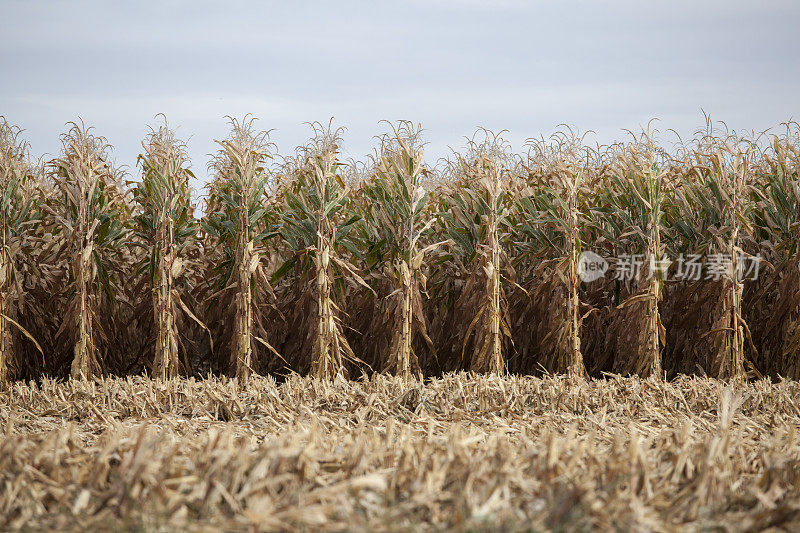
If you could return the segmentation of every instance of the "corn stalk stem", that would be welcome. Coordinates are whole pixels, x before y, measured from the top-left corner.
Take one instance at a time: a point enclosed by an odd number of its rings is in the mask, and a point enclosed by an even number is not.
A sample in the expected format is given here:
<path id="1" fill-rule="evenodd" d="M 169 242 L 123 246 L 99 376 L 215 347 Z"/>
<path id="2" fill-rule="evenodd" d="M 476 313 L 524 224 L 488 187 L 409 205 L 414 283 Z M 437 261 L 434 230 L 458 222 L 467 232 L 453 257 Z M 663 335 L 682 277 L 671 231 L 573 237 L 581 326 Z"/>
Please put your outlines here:
<path id="1" fill-rule="evenodd" d="M 389 367 L 393 367 L 394 374 L 407 378 L 418 368 L 416 361 L 412 361 L 412 330 L 413 316 L 414 272 L 412 272 L 416 250 L 413 237 L 414 231 L 414 222 L 413 216 L 407 221 L 405 235 L 406 249 L 404 255 L 408 260 L 402 258 L 398 261 L 396 270 L 401 282 L 402 298 L 400 320 L 399 338 L 391 348 L 394 353 L 390 353 Z M 410 198 L 409 203 L 409 212 L 413 213 L 415 203 Z"/>
<path id="2" fill-rule="evenodd" d="M 488 216 L 487 239 L 488 255 L 482 264 L 486 274 L 486 307 L 488 314 L 483 333 L 485 340 L 479 339 L 478 347 L 471 363 L 471 370 L 477 372 L 489 372 L 502 375 L 505 371 L 505 362 L 503 358 L 501 330 L 502 313 L 501 302 L 502 295 L 500 281 L 501 271 L 501 252 L 499 238 L 499 221 L 498 204 L 502 191 L 501 173 L 497 163 L 494 159 L 486 160 L 482 159 L 479 163 L 488 195 Z"/>
<path id="3" fill-rule="evenodd" d="M 332 379 L 342 370 L 341 352 L 338 348 L 339 338 L 332 306 L 330 262 L 332 251 L 332 228 L 324 209 L 329 196 L 325 194 L 328 187 L 329 175 L 331 170 L 333 154 L 329 153 L 317 158 L 313 171 L 314 186 L 320 203 L 316 221 L 316 233 L 315 280 L 317 303 L 317 324 L 315 353 L 312 362 L 312 375 L 321 379 Z"/>
<path id="4" fill-rule="evenodd" d="M 648 290 L 649 297 L 647 301 L 647 346 L 645 357 L 645 367 L 642 373 L 643 377 L 652 376 L 660 377 L 662 373 L 662 357 L 660 347 L 660 336 L 661 324 L 659 310 L 659 303 L 661 299 L 661 284 L 660 273 L 652 268 Z M 662 249 L 661 245 L 659 221 L 655 215 L 651 216 L 647 250 L 647 257 L 654 262 L 661 258 Z"/>
<path id="5" fill-rule="evenodd" d="M 165 200 L 159 223 L 158 238 L 160 253 L 158 268 L 158 284 L 154 294 L 155 318 L 157 330 L 157 340 L 154 367 L 154 375 L 160 379 L 169 379 L 177 376 L 179 367 L 177 330 L 175 322 L 175 303 L 173 299 L 174 282 L 173 275 L 173 268 L 175 263 L 174 232 L 172 220 L 167 211 L 167 207 L 172 204 L 173 195 L 171 193 Z"/>
<path id="6" fill-rule="evenodd" d="M 402 270 L 403 301 L 402 304 L 402 324 L 400 342 L 398 353 L 398 363 L 397 374 L 407 378 L 411 373 L 411 345 L 412 305 L 412 295 L 411 276 L 407 265 L 404 263 Z"/>
<path id="7" fill-rule="evenodd" d="M 727 244 L 727 255 L 730 259 L 728 279 L 724 281 L 726 290 L 724 298 L 725 302 L 725 308 L 728 314 L 726 320 L 729 330 L 725 333 L 728 338 L 724 344 L 723 358 L 717 372 L 717 378 L 740 380 L 744 375 L 744 325 L 742 315 L 742 301 L 743 285 L 737 268 L 740 252 L 739 246 L 741 227 L 739 216 L 742 190 L 744 183 L 747 164 L 738 155 L 735 160 L 731 175 L 732 182 L 732 203 L 731 216 L 732 232 Z"/>
<path id="8" fill-rule="evenodd" d="M 414 301 L 418 294 L 417 290 L 418 276 L 421 265 L 416 239 L 418 207 L 424 196 L 424 190 L 419 183 L 421 168 L 419 164 L 420 154 L 414 147 L 411 140 L 405 140 L 398 137 L 398 144 L 380 160 L 379 176 L 382 181 L 391 183 L 400 182 L 399 188 L 392 189 L 391 193 L 396 201 L 405 203 L 404 207 L 407 214 L 401 221 L 400 230 L 397 234 L 398 240 L 398 254 L 392 265 L 394 290 L 392 300 L 399 298 L 399 305 L 391 305 L 391 315 L 392 329 L 388 352 L 383 365 L 383 370 L 407 379 L 413 375 L 420 373 L 419 363 L 413 349 L 414 329 Z M 390 218 L 388 214 L 385 220 Z"/>
<path id="9" fill-rule="evenodd" d="M 76 379 L 90 379 L 93 375 L 96 364 L 95 359 L 96 355 L 93 334 L 93 319 L 91 310 L 90 289 L 92 274 L 92 259 L 93 247 L 90 237 L 88 205 L 90 201 L 88 187 L 79 176 L 79 186 L 81 194 L 77 224 L 77 238 L 81 245 L 80 252 L 76 262 L 77 275 L 78 321 L 78 335 L 76 344 L 74 348 L 74 357 L 71 367 L 71 378 Z"/>
<path id="10" fill-rule="evenodd" d="M 0 231 L 2 231 L 2 249 L 0 249 L 0 383 L 7 381 L 10 373 L 9 368 L 10 360 L 13 355 L 13 338 L 5 316 L 9 311 L 8 307 L 9 297 L 9 279 L 11 272 L 11 259 L 8 252 L 8 223 L 4 207 L 2 214 L 2 218 Z M 0 197 L 3 206 L 5 206 L 4 192 Z"/>
<path id="11" fill-rule="evenodd" d="M 250 225 L 248 209 L 249 203 L 249 188 L 247 183 L 242 183 L 241 207 L 239 213 L 240 237 L 236 251 L 237 279 L 237 293 L 236 340 L 234 358 L 236 377 L 242 383 L 250 377 L 252 360 L 252 339 L 253 323 L 251 281 L 250 268 L 254 258 L 252 241 L 250 235 Z"/>
<path id="12" fill-rule="evenodd" d="M 578 274 L 578 250 L 577 246 L 578 232 L 578 182 L 577 177 L 570 185 L 569 193 L 568 250 L 569 266 L 568 264 L 567 311 L 568 316 L 567 339 L 569 344 L 567 356 L 568 357 L 566 373 L 572 376 L 582 376 L 586 374 L 581 351 L 580 326 L 581 322 L 578 292 L 579 283 Z"/>
<path id="13" fill-rule="evenodd" d="M 312 372 L 314 376 L 324 379 L 329 379 L 334 377 L 341 367 L 341 361 L 337 350 L 331 350 L 336 335 L 334 318 L 332 309 L 329 264 L 331 249 L 328 241 L 323 233 L 324 223 L 321 214 L 318 220 L 319 230 L 317 234 L 317 243 L 318 255 L 315 261 L 316 269 L 316 282 L 318 315 L 317 328 L 317 345 L 316 352 L 312 367 Z"/>
<path id="14" fill-rule="evenodd" d="M 491 352 L 489 368 L 490 372 L 498 374 L 504 373 L 504 363 L 502 354 L 500 325 L 501 317 L 500 301 L 501 297 L 500 286 L 500 254 L 498 230 L 498 221 L 497 204 L 501 186 L 499 172 L 494 172 L 493 190 L 491 196 L 490 222 L 489 229 L 489 243 L 491 254 L 492 274 L 489 279 L 491 333 Z"/>

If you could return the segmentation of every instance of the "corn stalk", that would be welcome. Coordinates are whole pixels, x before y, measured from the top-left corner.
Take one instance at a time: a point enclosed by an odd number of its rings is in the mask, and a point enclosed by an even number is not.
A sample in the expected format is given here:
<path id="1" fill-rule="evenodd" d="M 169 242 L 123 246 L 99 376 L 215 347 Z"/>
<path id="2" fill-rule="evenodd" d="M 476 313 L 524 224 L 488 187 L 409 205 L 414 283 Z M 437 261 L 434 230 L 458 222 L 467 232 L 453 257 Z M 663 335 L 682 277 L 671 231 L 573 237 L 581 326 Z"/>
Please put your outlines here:
<path id="1" fill-rule="evenodd" d="M 13 264 L 14 260 L 11 250 L 11 215 L 9 211 L 11 207 L 11 190 L 18 178 L 20 164 L 24 161 L 25 147 L 17 142 L 18 131 L 6 123 L 4 118 L 0 126 L 0 209 L 0 229 L 1 234 L 0 251 L 0 383 L 6 382 L 10 376 L 10 367 L 15 357 L 14 346 L 14 341 L 11 329 L 11 324 L 6 317 L 12 315 L 12 300 L 11 293 Z"/>
<path id="2" fill-rule="evenodd" d="M 441 299 L 453 300 L 451 311 L 434 320 L 435 327 L 441 330 L 438 351 L 452 343 L 452 351 L 460 345 L 460 366 L 476 372 L 506 373 L 506 346 L 511 345 L 511 332 L 508 319 L 508 306 L 503 287 L 503 277 L 513 280 L 513 274 L 504 245 L 509 235 L 508 205 L 510 201 L 508 190 L 507 145 L 500 136 L 483 130 L 484 140 L 470 139 L 468 153 L 458 156 L 447 170 L 447 179 L 436 189 L 439 196 L 438 220 L 445 237 L 454 244 L 450 264 L 443 263 L 436 274 L 435 289 Z M 457 358 L 454 352 L 448 359 Z M 457 276 L 456 280 L 448 279 Z"/>
<path id="3" fill-rule="evenodd" d="M 578 294 L 580 282 L 578 275 L 579 245 L 580 240 L 579 231 L 579 193 L 582 176 L 581 171 L 575 172 L 568 170 L 565 176 L 564 183 L 566 187 L 568 212 L 567 213 L 568 224 L 567 231 L 567 258 L 568 262 L 566 286 L 567 298 L 565 328 L 562 334 L 562 344 L 566 349 L 561 351 L 560 357 L 559 370 L 571 376 L 585 376 L 585 370 L 581 348 L 580 328 L 581 324 L 580 301 Z"/>
<path id="4" fill-rule="evenodd" d="M 737 264 L 742 254 L 741 241 L 742 200 L 748 171 L 748 158 L 737 152 L 731 159 L 731 166 L 727 174 L 730 180 L 730 200 L 731 204 L 730 233 L 724 248 L 727 257 L 731 258 L 728 272 L 724 279 L 723 309 L 725 313 L 723 325 L 725 338 L 722 350 L 712 362 L 712 375 L 721 379 L 742 379 L 745 372 L 744 362 L 745 325 L 742 315 L 742 302 L 743 284 Z M 720 171 L 724 167 L 720 164 Z"/>
<path id="5" fill-rule="evenodd" d="M 422 304 L 427 279 L 422 270 L 424 256 L 444 243 L 435 243 L 420 247 L 421 239 L 426 238 L 434 221 L 432 217 L 425 222 L 428 193 L 422 185 L 422 179 L 427 173 L 422 160 L 422 148 L 419 139 L 420 129 L 407 122 L 401 122 L 392 135 L 382 138 L 381 154 L 376 159 L 371 177 L 359 191 L 364 196 L 360 206 L 366 223 L 360 226 L 362 235 L 359 241 L 364 244 L 366 269 L 389 293 L 376 309 L 370 309 L 368 323 L 364 328 L 367 332 L 367 342 L 381 347 L 379 357 L 381 370 L 408 378 L 421 372 L 418 356 L 414 348 L 415 336 L 422 337 L 430 352 L 434 352 L 433 342 L 428 335 Z M 365 345 L 365 352 L 371 348 Z"/>
<path id="6" fill-rule="evenodd" d="M 273 294 L 261 261 L 266 253 L 265 241 L 275 233 L 270 224 L 271 209 L 268 189 L 270 174 L 264 165 L 270 157 L 269 150 L 268 133 L 254 131 L 254 119 L 245 118 L 242 122 L 231 119 L 232 133 L 228 139 L 217 142 L 221 147 L 212 165 L 216 175 L 209 194 L 208 214 L 201 224 L 217 246 L 222 248 L 221 276 L 216 289 L 209 297 L 217 322 L 224 322 L 229 302 L 226 298 L 233 291 L 230 309 L 234 317 L 233 337 L 224 336 L 230 348 L 229 367 L 240 383 L 244 383 L 253 371 L 255 347 L 254 340 L 278 355 L 267 339 L 266 329 L 257 314 L 257 294 Z"/>
<path id="7" fill-rule="evenodd" d="M 29 190 L 29 183 L 33 178 L 34 171 L 28 163 L 28 148 L 26 143 L 19 140 L 20 130 L 8 124 L 4 118 L 0 116 L 0 383 L 4 383 L 13 377 L 13 367 L 17 358 L 14 337 L 15 329 L 31 340 L 41 353 L 41 349 L 30 333 L 17 322 L 18 305 L 24 296 L 24 289 L 18 266 L 28 251 L 27 235 L 31 232 L 33 225 L 39 222 L 32 196 Z"/>
<path id="8" fill-rule="evenodd" d="M 62 213 L 57 213 L 57 219 L 64 231 L 65 248 L 71 258 L 69 291 L 71 295 L 68 311 L 59 334 L 68 325 L 72 325 L 73 355 L 70 374 L 73 378 L 90 379 L 103 371 L 99 339 L 107 342 L 112 332 L 109 327 L 114 324 L 111 307 L 116 301 L 114 294 L 116 280 L 114 262 L 121 252 L 120 245 L 126 234 L 123 222 L 128 210 L 118 175 L 108 160 L 108 145 L 105 139 L 94 135 L 82 125 L 73 124 L 69 131 L 62 137 L 63 155 L 51 163 L 55 171 L 53 178 L 63 195 Z"/>
<path id="9" fill-rule="evenodd" d="M 531 327 L 535 341 L 521 341 L 520 345 L 526 357 L 535 359 L 535 366 L 529 363 L 521 365 L 528 371 L 542 370 L 574 376 L 584 376 L 586 372 L 583 360 L 581 332 L 583 318 L 581 313 L 579 260 L 582 249 L 586 200 L 585 196 L 588 152 L 582 146 L 580 138 L 570 131 L 556 133 L 548 139 L 528 139 L 528 153 L 523 165 L 524 174 L 517 189 L 514 230 L 520 251 L 514 262 L 524 279 L 526 305 L 521 309 L 535 325 Z"/>
<path id="10" fill-rule="evenodd" d="M 722 140 L 714 138 L 708 133 L 700 142 L 694 153 L 696 159 L 679 189 L 675 191 L 678 214 L 674 227 L 683 249 L 706 255 L 706 265 L 710 264 L 712 258 L 724 258 L 728 265 L 710 280 L 708 270 L 704 279 L 687 285 L 696 295 L 693 300 L 717 303 L 713 306 L 700 307 L 692 302 L 692 309 L 684 311 L 703 323 L 705 330 L 693 341 L 698 365 L 704 372 L 721 379 L 738 379 L 744 375 L 746 361 L 744 351 L 745 342 L 749 333 L 742 312 L 743 285 L 737 265 L 743 251 L 741 247 L 743 232 L 749 229 L 749 213 L 753 208 L 742 202 L 749 184 L 749 148 L 744 151 L 735 148 L 736 139 L 732 137 Z"/>
<path id="11" fill-rule="evenodd" d="M 0 383 L 7 381 L 10 374 L 9 366 L 14 357 L 13 338 L 9 323 L 5 317 L 11 313 L 11 303 L 9 283 L 10 273 L 12 266 L 12 259 L 9 252 L 10 238 L 6 210 L 3 209 L 0 231 L 2 231 L 2 239 L 0 251 Z M 3 189 L 0 199 L 4 207 L 6 205 L 5 188 L 0 185 Z M 3 182 L 6 183 L 6 171 L 4 167 L 3 172 Z"/>
<path id="12" fill-rule="evenodd" d="M 502 351 L 501 326 L 502 317 L 501 304 L 501 287 L 500 283 L 501 269 L 501 252 L 499 234 L 499 212 L 503 188 L 499 163 L 496 159 L 489 157 L 479 159 L 478 166 L 482 174 L 480 179 L 488 194 L 488 212 L 487 235 L 488 256 L 483 267 L 486 273 L 486 288 L 488 303 L 488 328 L 487 343 L 473 357 L 470 369 L 477 372 L 486 371 L 502 375 L 505 371 L 505 364 Z"/>
<path id="13" fill-rule="evenodd" d="M 662 240 L 663 215 L 665 195 L 665 172 L 660 169 L 652 142 L 645 134 L 642 141 L 625 147 L 617 157 L 610 176 L 605 179 L 595 215 L 594 226 L 607 242 L 614 243 L 615 251 L 627 253 L 631 258 L 642 257 L 641 270 L 632 268 L 633 260 L 628 266 L 632 271 L 616 273 L 622 278 L 614 281 L 617 287 L 621 286 L 628 295 L 614 310 L 608 334 L 616 340 L 610 344 L 613 351 L 613 371 L 619 374 L 661 377 L 663 372 L 661 347 L 666 340 L 659 310 L 667 265 L 663 260 L 665 250 Z"/>
<path id="14" fill-rule="evenodd" d="M 299 148 L 297 157 L 288 163 L 283 191 L 285 206 L 282 211 L 280 235 L 286 247 L 286 259 L 273 276 L 275 283 L 293 272 L 297 279 L 291 283 L 296 289 L 290 300 L 291 310 L 288 317 L 290 331 L 285 350 L 300 354 L 302 360 L 301 369 L 320 379 L 330 379 L 347 373 L 345 362 L 356 362 L 357 358 L 343 333 L 337 305 L 334 300 L 336 288 L 341 295 L 345 290 L 348 279 L 354 281 L 371 292 L 375 292 L 338 251 L 344 248 L 356 250 L 350 234 L 354 224 L 360 219 L 360 215 L 349 213 L 348 192 L 338 157 L 340 140 L 338 131 L 314 123 L 315 136 L 307 146 Z"/>
<path id="15" fill-rule="evenodd" d="M 180 369 L 180 338 L 178 329 L 179 307 L 186 307 L 181 298 L 176 280 L 183 273 L 185 262 L 182 253 L 195 236 L 197 225 L 192 215 L 191 192 L 189 185 L 190 173 L 184 145 L 175 138 L 174 134 L 165 124 L 156 130 L 152 130 L 143 146 L 145 152 L 138 157 L 142 168 L 142 180 L 134 190 L 134 197 L 142 209 L 137 218 L 138 237 L 148 245 L 148 252 L 141 267 L 147 269 L 149 284 L 152 296 L 150 304 L 155 334 L 155 349 L 152 361 L 153 375 L 159 379 L 168 379 L 178 376 Z M 187 307 L 188 315 L 195 317 Z"/>
<path id="16" fill-rule="evenodd" d="M 755 299 L 755 306 L 751 305 L 747 317 L 753 330 L 754 342 L 759 345 L 759 366 L 761 371 L 772 375 L 779 374 L 790 379 L 800 379 L 800 142 L 800 130 L 797 123 L 787 124 L 786 134 L 774 136 L 771 148 L 757 169 L 758 186 L 752 188 L 753 200 L 756 205 L 754 216 L 755 241 L 762 244 L 753 252 L 758 253 L 774 267 L 774 271 L 764 268 L 759 282 L 750 284 L 759 287 L 757 292 L 749 291 L 748 296 Z"/>
<path id="17" fill-rule="evenodd" d="M 660 319 L 659 306 L 662 296 L 663 277 L 665 273 L 653 270 L 650 275 L 647 294 L 647 303 L 646 318 L 647 322 L 646 333 L 647 338 L 644 359 L 646 367 L 639 374 L 645 377 L 649 376 L 662 377 L 662 369 L 661 345 L 664 341 L 661 332 L 663 326 Z M 663 252 L 661 241 L 659 216 L 655 213 L 660 206 L 651 208 L 652 215 L 650 221 L 646 253 L 645 257 L 654 262 L 661 259 Z"/>
<path id="18" fill-rule="evenodd" d="M 314 351 L 312 357 L 311 375 L 321 379 L 331 379 L 344 371 L 343 362 L 348 356 L 351 360 L 355 357 L 341 330 L 332 296 L 332 274 L 331 261 L 334 254 L 335 225 L 330 215 L 333 209 L 344 202 L 346 193 L 344 187 L 331 194 L 336 187 L 337 169 L 336 150 L 328 149 L 314 155 L 309 176 L 313 193 L 320 201 L 314 215 L 316 238 L 314 265 L 317 311 L 317 324 Z"/>

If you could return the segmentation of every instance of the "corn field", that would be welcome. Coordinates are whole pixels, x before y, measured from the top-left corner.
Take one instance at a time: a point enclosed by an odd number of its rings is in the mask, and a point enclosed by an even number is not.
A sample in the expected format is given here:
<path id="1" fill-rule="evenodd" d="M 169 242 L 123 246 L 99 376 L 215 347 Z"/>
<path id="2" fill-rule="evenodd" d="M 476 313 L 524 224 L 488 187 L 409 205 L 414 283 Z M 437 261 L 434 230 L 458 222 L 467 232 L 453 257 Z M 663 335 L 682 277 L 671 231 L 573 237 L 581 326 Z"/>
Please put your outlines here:
<path id="1" fill-rule="evenodd" d="M 710 121 L 690 139 L 664 145 L 657 131 L 631 132 L 628 140 L 598 147 L 567 127 L 514 150 L 503 134 L 480 129 L 446 159 L 426 161 L 424 131 L 412 122 L 383 123 L 374 153 L 359 162 L 344 159 L 344 130 L 331 123 L 312 123 L 307 143 L 282 156 L 255 118 L 229 119 L 230 132 L 207 163 L 209 183 L 197 191 L 186 142 L 160 116 L 143 141 L 135 169 L 116 169 L 108 140 L 83 123 L 68 123 L 57 158 L 35 160 L 20 128 L 0 119 L 0 528 L 49 527 L 180 529 L 195 521 L 211 528 L 478 529 L 500 524 L 508 529 L 621 528 L 641 530 L 786 528 L 800 526 L 800 454 L 796 433 L 800 416 L 800 125 L 791 121 L 768 133 L 747 136 Z"/>
<path id="2" fill-rule="evenodd" d="M 427 378 L 458 370 L 504 374 L 633 375 L 671 379 L 682 373 L 737 380 L 764 376 L 800 379 L 800 255 L 800 128 L 792 122 L 774 136 L 748 137 L 712 125 L 668 151 L 647 130 L 610 146 L 591 146 L 570 129 L 527 142 L 523 153 L 514 153 L 502 136 L 480 129 L 461 150 L 433 166 L 425 160 L 422 128 L 410 122 L 387 123 L 374 154 L 362 163 L 342 161 L 342 130 L 315 122 L 309 143 L 282 157 L 252 117 L 230 121 L 231 131 L 208 166 L 211 180 L 204 191 L 191 191 L 192 172 L 185 145 L 163 119 L 144 140 L 136 170 L 124 174 L 113 167 L 109 143 L 84 124 L 70 124 L 62 138 L 63 152 L 51 161 L 33 162 L 19 129 L 3 120 L 0 132 L 2 263 L 0 267 L 0 377 L 4 381 L 145 374 L 157 379 L 214 374 L 236 376 L 243 384 L 253 373 L 284 378 L 295 372 L 328 379 L 386 373 Z M 584 281 L 580 258 L 586 251 L 608 260 L 608 271 L 598 280 Z M 707 262 L 701 276 L 685 276 L 691 257 Z M 626 276 L 625 258 L 638 258 L 640 271 Z M 758 258 L 759 272 L 744 272 Z"/>

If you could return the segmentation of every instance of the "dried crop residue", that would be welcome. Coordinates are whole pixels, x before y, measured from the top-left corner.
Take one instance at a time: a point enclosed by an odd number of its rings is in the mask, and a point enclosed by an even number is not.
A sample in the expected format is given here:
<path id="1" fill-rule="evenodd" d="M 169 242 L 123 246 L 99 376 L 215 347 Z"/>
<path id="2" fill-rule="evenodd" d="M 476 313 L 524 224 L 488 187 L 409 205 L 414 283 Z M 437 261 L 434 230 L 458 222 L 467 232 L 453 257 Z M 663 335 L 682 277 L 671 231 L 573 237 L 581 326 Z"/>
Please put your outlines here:
<path id="1" fill-rule="evenodd" d="M 278 530 L 296 528 L 393 530 L 424 529 L 557 529 L 696 530 L 721 527 L 728 530 L 795 529 L 800 527 L 800 445 L 798 439 L 800 385 L 789 381 L 729 385 L 716 380 L 684 377 L 670 383 L 634 378 L 584 379 L 481 376 L 452 373 L 426 383 L 376 375 L 369 381 L 324 381 L 295 377 L 280 385 L 270 378 L 251 377 L 245 388 L 228 379 L 155 381 L 137 377 L 34 385 L 10 384 L 0 394 L 0 529 L 99 528 Z"/>

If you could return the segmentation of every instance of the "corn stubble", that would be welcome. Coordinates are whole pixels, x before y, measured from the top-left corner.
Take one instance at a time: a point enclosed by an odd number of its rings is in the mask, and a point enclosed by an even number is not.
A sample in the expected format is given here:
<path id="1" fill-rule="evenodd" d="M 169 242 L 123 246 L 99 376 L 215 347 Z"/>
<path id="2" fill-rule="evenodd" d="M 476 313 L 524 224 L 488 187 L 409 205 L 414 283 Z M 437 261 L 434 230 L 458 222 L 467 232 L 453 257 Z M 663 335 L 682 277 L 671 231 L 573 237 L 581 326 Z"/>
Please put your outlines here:
<path id="1" fill-rule="evenodd" d="M 437 530 L 555 530 L 622 529 L 638 531 L 795 530 L 800 526 L 800 489 L 797 398 L 800 390 L 796 381 L 759 381 L 731 386 L 720 380 L 684 376 L 670 383 L 632 377 L 577 381 L 563 376 L 539 378 L 458 373 L 431 380 L 420 390 L 418 382 L 377 374 L 370 380 L 329 382 L 295 376 L 278 385 L 273 378 L 252 377 L 245 388 L 226 378 L 157 381 L 136 377 L 16 385 L 0 394 L 0 529 L 173 529 L 280 530 L 298 529 Z"/>

